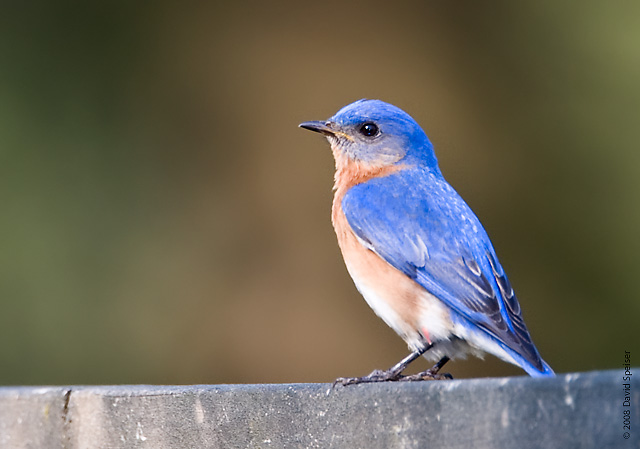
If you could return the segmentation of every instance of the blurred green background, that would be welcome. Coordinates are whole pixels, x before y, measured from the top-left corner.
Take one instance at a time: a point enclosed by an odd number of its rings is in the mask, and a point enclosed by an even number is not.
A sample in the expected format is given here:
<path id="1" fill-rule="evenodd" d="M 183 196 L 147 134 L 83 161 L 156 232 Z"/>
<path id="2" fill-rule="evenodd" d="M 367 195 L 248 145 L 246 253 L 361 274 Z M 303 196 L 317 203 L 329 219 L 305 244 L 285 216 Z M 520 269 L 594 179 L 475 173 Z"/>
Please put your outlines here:
<path id="1" fill-rule="evenodd" d="M 323 382 L 390 366 L 407 353 L 405 344 L 373 314 L 352 285 L 342 261 L 330 222 L 333 161 L 325 139 L 296 128 L 301 121 L 327 118 L 344 105 L 362 97 L 383 99 L 402 107 L 421 123 L 436 147 L 443 173 L 482 219 L 517 292 L 533 337 L 544 358 L 559 372 L 621 367 L 624 350 L 638 351 L 640 220 L 640 159 L 637 142 L 640 105 L 640 2 L 476 1 L 357 2 L 54 2 L 4 4 L 0 23 L 0 384 L 208 383 Z M 521 375 L 523 371 L 490 357 L 449 364 L 450 373 L 462 377 Z M 412 371 L 428 367 L 423 360 Z"/>

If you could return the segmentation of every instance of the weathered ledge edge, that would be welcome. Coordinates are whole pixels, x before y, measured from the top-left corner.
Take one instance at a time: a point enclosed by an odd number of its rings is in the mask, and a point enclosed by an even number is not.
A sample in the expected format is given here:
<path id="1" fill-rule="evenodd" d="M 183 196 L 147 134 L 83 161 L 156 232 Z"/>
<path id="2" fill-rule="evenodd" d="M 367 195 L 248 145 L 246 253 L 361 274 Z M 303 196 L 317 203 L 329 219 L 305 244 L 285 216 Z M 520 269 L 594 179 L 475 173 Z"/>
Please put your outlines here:
<path id="1" fill-rule="evenodd" d="M 632 369 L 632 381 L 623 381 L 624 370 L 602 371 L 558 375 L 555 379 L 520 377 L 413 383 L 392 383 L 331 388 L 326 384 L 143 386 L 0 387 L 0 448 L 136 448 L 140 447 L 167 448 L 427 448 L 527 448 L 531 447 L 562 448 L 639 447 L 640 437 L 640 369 Z M 631 437 L 624 439 L 623 410 L 631 411 Z M 627 393 L 629 406 L 624 406 Z"/>

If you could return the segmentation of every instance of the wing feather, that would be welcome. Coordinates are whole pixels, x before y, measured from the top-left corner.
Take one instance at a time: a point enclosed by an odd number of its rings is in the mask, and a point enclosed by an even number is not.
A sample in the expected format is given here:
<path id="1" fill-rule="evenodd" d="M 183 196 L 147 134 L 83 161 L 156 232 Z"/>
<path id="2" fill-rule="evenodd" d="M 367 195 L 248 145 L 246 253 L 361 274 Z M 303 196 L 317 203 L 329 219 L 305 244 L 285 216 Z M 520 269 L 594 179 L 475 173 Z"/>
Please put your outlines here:
<path id="1" fill-rule="evenodd" d="M 348 222 L 359 239 L 367 243 L 367 247 L 420 284 L 466 320 L 482 329 L 504 347 L 515 352 L 540 371 L 544 371 L 544 365 L 532 341 L 521 315 L 520 307 L 511 285 L 498 261 L 489 238 L 477 218 L 463 200 L 441 177 L 414 167 L 386 177 L 377 178 L 351 188 L 343 198 L 342 207 Z"/>

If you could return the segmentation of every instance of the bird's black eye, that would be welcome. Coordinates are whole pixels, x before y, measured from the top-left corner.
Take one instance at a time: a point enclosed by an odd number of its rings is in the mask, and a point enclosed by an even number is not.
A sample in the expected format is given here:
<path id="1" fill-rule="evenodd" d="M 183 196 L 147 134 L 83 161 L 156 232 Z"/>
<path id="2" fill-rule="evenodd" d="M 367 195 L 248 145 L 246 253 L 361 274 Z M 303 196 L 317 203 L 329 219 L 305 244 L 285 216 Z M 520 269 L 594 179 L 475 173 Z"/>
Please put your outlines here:
<path id="1" fill-rule="evenodd" d="M 361 134 L 367 137 L 372 137 L 378 134 L 379 130 L 378 126 L 374 123 L 370 122 L 367 122 L 360 126 L 359 131 Z"/>

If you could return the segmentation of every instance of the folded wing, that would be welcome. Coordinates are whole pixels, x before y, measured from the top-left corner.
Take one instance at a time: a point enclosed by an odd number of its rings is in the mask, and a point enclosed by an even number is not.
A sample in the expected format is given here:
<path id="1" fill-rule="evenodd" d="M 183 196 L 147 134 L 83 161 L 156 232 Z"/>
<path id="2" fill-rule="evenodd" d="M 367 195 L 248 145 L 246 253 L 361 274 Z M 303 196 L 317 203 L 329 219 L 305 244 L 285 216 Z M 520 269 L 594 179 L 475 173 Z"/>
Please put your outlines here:
<path id="1" fill-rule="evenodd" d="M 377 178 L 356 186 L 349 190 L 341 203 L 347 220 L 360 241 L 390 264 L 410 277 L 450 307 L 463 319 L 479 327 L 511 354 L 541 373 L 552 371 L 541 359 L 522 318 L 519 304 L 486 233 L 475 215 L 457 193 L 440 177 L 419 169 L 408 169 L 386 177 Z"/>

